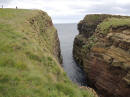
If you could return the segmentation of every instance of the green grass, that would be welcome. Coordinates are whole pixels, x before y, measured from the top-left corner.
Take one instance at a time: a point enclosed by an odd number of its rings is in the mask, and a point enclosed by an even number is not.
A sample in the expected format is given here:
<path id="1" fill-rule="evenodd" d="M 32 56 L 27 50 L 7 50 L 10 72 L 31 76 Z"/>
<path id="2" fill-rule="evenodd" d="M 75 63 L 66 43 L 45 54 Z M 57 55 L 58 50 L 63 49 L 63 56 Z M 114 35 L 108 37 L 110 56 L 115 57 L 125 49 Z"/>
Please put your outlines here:
<path id="1" fill-rule="evenodd" d="M 99 24 L 97 28 L 98 32 L 105 34 L 107 34 L 109 32 L 110 28 L 116 28 L 125 26 L 130 27 L 130 18 L 110 18 L 104 21 L 100 24 Z"/>
<path id="2" fill-rule="evenodd" d="M 37 10 L 26 10 L 18 9 L 20 10 L 12 9 L 0 9 L 0 97 L 94 97 L 92 93 L 89 91 L 81 89 L 76 85 L 72 84 L 72 83 L 66 76 L 66 75 L 63 70 L 60 66 L 53 54 L 56 40 L 55 41 L 56 30 L 53 26 L 49 26 L 48 21 L 51 21 L 50 17 L 44 12 Z"/>
<path id="3" fill-rule="evenodd" d="M 91 25 L 90 26 L 99 24 L 100 23 L 105 19 L 109 17 L 112 17 L 112 15 L 106 14 L 88 14 L 90 15 L 86 15 L 83 20 L 85 22 L 87 22 L 87 25 Z M 117 15 L 117 17 L 118 17 L 118 16 Z"/>
<path id="4" fill-rule="evenodd" d="M 104 21 L 105 19 L 112 18 L 129 18 L 129 16 L 113 15 L 109 14 L 88 14 L 90 15 L 86 15 L 83 20 L 83 22 L 84 22 L 88 23 L 86 24 L 92 26 L 93 25 L 97 25 Z"/>
<path id="5" fill-rule="evenodd" d="M 85 53 L 89 52 L 90 49 L 94 46 L 95 46 L 97 41 L 96 36 L 97 32 L 99 33 L 103 33 L 101 34 L 105 35 L 109 33 L 111 29 L 116 29 L 122 27 L 130 27 L 130 17 L 128 16 L 113 15 L 101 14 L 93 14 L 91 15 L 92 14 L 85 16 L 84 20 L 80 22 L 88 23 L 86 24 L 91 26 L 90 27 L 94 25 L 97 25 L 97 28 L 95 28 L 95 32 L 92 36 L 87 39 L 86 38 L 86 43 L 87 44 L 83 45 L 82 49 L 83 53 Z"/>

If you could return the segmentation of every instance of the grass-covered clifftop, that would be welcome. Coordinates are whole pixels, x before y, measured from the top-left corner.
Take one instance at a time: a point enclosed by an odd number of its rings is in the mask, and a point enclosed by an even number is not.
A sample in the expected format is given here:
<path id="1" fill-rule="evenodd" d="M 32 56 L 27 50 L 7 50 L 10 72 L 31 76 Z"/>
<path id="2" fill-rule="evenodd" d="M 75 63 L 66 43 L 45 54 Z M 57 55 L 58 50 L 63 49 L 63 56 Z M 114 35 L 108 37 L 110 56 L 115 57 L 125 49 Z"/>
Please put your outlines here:
<path id="1" fill-rule="evenodd" d="M 51 20 L 47 13 L 37 10 L 9 9 L 0 9 L 0 97 L 94 97 L 90 91 L 88 90 L 79 89 L 78 86 L 75 85 L 71 83 L 66 76 L 66 75 L 60 66 L 58 60 L 60 61 L 61 59 L 59 44 L 59 42 L 56 30 L 53 25 Z"/>

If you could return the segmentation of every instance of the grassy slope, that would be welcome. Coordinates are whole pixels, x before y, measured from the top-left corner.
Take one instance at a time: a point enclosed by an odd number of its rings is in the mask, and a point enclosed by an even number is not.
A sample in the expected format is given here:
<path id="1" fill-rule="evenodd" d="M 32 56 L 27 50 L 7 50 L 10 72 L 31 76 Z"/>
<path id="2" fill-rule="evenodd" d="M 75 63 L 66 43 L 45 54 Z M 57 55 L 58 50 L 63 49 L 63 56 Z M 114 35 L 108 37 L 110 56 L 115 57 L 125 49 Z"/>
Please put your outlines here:
<path id="1" fill-rule="evenodd" d="M 56 31 L 54 27 L 48 27 L 47 21 L 50 20 L 46 13 L 36 10 L 26 10 L 4 9 L 0 9 L 0 97 L 93 97 L 90 91 L 82 90 L 77 87 L 77 86 L 72 84 L 68 79 L 56 60 L 52 54 L 53 49 L 52 49 L 55 44 L 53 44 L 54 39 L 54 35 Z M 31 25 L 31 19 L 34 19 L 38 21 L 35 21 L 34 25 Z"/>
<path id="2" fill-rule="evenodd" d="M 126 27 L 130 27 L 130 16 L 129 18 L 125 18 L 124 17 L 120 18 L 110 18 L 106 20 L 105 20 L 100 24 L 98 25 L 97 30 L 98 32 L 98 29 L 100 33 L 108 34 L 106 33 L 109 32 L 110 28 L 116 28 L 126 26 Z"/>

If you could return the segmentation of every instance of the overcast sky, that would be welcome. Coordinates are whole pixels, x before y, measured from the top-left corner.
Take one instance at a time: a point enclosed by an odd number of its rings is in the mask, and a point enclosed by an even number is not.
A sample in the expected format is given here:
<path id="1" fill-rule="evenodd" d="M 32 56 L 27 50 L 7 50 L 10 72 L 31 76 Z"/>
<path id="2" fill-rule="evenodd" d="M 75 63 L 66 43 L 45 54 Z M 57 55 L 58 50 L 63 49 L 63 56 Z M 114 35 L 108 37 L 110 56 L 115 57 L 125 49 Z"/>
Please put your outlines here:
<path id="1" fill-rule="evenodd" d="M 115 14 L 126 15 L 130 15 L 130 0 L 0 0 L 0 4 L 1 6 L 4 5 L 4 7 L 11 8 L 16 8 L 14 7 L 18 6 L 18 8 L 35 9 L 40 9 L 45 11 L 51 16 L 54 23 L 76 23 L 80 21 L 86 14 L 102 13 L 107 14 Z"/>

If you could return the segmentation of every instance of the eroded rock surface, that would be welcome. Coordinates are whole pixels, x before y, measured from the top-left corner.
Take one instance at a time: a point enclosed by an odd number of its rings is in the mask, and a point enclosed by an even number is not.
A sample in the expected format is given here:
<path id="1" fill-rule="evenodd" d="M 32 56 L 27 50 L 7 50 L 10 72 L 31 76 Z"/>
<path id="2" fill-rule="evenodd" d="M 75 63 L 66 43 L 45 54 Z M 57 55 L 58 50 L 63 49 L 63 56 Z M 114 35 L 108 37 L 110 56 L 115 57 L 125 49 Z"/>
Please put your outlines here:
<path id="1" fill-rule="evenodd" d="M 80 34 L 76 36 L 74 43 L 73 56 L 77 63 L 81 65 L 86 73 L 87 77 L 87 81 L 89 86 L 94 88 L 97 92 L 99 94 L 104 97 L 130 97 L 130 17 L 124 16 L 102 15 L 98 15 L 94 14 L 96 15 L 87 15 L 78 25 L 79 33 Z"/>

